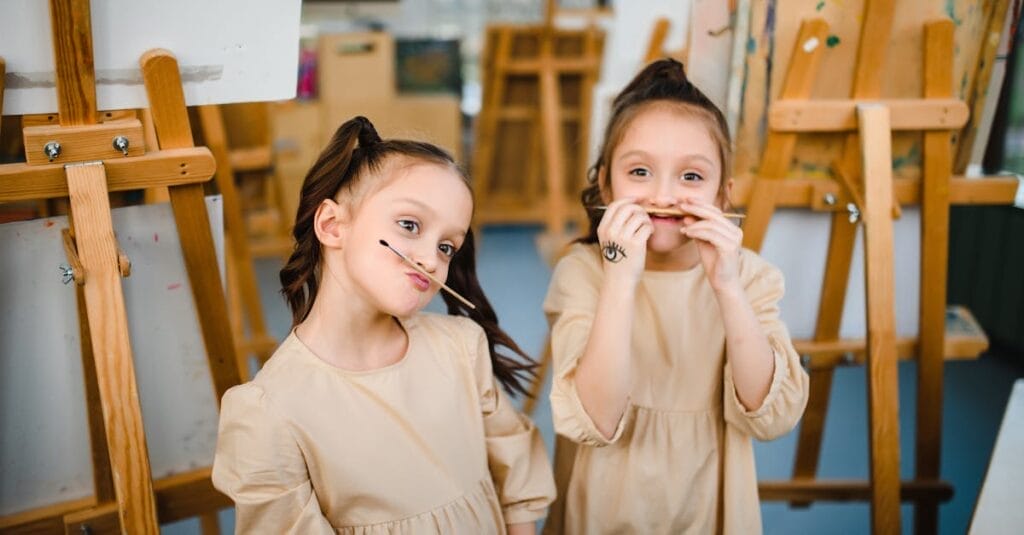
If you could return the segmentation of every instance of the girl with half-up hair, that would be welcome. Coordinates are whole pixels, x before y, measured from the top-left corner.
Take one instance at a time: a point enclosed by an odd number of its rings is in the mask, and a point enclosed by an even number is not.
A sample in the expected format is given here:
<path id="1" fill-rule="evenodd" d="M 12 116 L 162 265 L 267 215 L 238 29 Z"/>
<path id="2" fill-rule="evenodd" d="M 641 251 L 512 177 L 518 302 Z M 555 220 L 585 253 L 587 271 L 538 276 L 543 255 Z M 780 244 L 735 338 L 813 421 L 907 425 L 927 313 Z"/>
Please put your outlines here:
<path id="1" fill-rule="evenodd" d="M 681 63 L 667 58 L 647 65 L 616 98 L 596 163 L 590 168 L 582 202 L 590 221 L 589 229 L 557 263 L 544 305 L 550 325 L 554 375 L 550 398 L 556 433 L 556 479 L 559 495 L 545 526 L 545 533 L 761 533 L 760 512 L 751 438 L 770 440 L 792 430 L 804 410 L 809 381 L 778 312 L 784 284 L 779 270 L 742 246 L 742 229 L 730 219 L 731 154 L 727 124 L 720 110 L 687 78 Z"/>
<path id="2" fill-rule="evenodd" d="M 238 533 L 532 533 L 554 498 L 554 484 L 544 446 L 534 425 L 514 409 L 508 396 L 522 393 L 535 364 L 503 330 L 477 279 L 471 223 L 473 204 L 468 179 L 446 152 L 428 143 L 394 139 L 382 140 L 368 119 L 359 116 L 341 125 L 304 180 L 294 228 L 295 248 L 280 275 L 283 294 L 292 311 L 293 330 L 252 382 L 231 389 L 223 396 L 213 484 L 235 501 Z M 421 312 L 443 283 L 460 297 L 444 294 L 448 315 Z"/>

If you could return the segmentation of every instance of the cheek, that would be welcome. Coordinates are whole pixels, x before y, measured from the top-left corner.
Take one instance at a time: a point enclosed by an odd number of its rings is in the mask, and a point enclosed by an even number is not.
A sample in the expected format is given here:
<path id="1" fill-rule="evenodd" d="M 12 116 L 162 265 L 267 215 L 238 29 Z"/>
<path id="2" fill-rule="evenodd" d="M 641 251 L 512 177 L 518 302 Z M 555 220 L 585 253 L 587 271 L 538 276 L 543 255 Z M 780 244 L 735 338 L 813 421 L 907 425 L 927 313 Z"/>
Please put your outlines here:
<path id="1" fill-rule="evenodd" d="M 612 201 L 624 198 L 646 198 L 649 193 L 649 188 L 647 184 L 634 181 L 623 178 L 613 178 L 610 184 Z"/>

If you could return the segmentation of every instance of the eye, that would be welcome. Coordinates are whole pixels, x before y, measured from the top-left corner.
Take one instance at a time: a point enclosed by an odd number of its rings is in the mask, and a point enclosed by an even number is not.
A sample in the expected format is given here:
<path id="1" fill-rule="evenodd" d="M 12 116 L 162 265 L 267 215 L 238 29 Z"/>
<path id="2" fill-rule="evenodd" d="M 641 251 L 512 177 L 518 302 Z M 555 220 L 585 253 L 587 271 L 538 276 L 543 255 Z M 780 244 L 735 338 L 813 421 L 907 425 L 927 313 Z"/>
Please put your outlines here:
<path id="1" fill-rule="evenodd" d="M 419 234 L 419 223 L 413 220 L 405 219 L 401 219 L 397 221 L 398 225 L 405 230 L 413 234 Z"/>
<path id="2" fill-rule="evenodd" d="M 704 179 L 700 174 L 692 172 L 688 172 L 683 174 L 682 179 L 684 181 L 700 181 Z"/>
<path id="3" fill-rule="evenodd" d="M 453 257 L 457 251 L 453 244 L 447 243 L 442 243 L 438 245 L 438 250 L 444 255 L 449 258 Z"/>
<path id="4" fill-rule="evenodd" d="M 647 177 L 651 175 L 650 171 L 644 168 L 634 168 L 629 171 L 628 174 L 634 176 L 643 177 Z"/>

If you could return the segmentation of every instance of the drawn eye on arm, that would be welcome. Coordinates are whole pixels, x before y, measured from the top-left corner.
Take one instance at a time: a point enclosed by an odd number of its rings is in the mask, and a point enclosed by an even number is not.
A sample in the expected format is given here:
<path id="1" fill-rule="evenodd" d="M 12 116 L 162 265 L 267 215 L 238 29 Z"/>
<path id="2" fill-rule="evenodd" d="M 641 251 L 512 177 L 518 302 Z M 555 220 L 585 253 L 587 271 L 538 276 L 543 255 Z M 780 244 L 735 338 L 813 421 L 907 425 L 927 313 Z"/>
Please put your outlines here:
<path id="1" fill-rule="evenodd" d="M 608 242 L 602 245 L 602 253 L 605 259 L 612 263 L 616 263 L 626 258 L 626 254 L 623 248 L 615 242 Z"/>

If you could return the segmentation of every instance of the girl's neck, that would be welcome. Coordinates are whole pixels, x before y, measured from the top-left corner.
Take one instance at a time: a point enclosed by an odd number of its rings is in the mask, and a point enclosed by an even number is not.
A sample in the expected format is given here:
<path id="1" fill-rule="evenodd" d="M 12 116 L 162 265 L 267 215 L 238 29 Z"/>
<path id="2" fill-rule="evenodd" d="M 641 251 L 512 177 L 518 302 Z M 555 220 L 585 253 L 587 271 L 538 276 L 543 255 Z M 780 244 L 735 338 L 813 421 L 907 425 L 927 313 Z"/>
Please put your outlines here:
<path id="1" fill-rule="evenodd" d="M 695 267 L 700 263 L 700 256 L 695 242 L 691 241 L 687 241 L 686 243 L 671 251 L 661 253 L 648 250 L 645 265 L 645 270 L 650 271 L 686 271 Z"/>
<path id="2" fill-rule="evenodd" d="M 353 371 L 366 371 L 385 367 L 396 363 L 402 359 L 408 346 L 408 335 L 395 318 L 382 312 L 368 302 L 354 289 L 345 289 L 332 277 L 328 276 L 323 279 L 309 315 L 296 329 L 296 335 L 317 357 L 336 367 Z"/>

